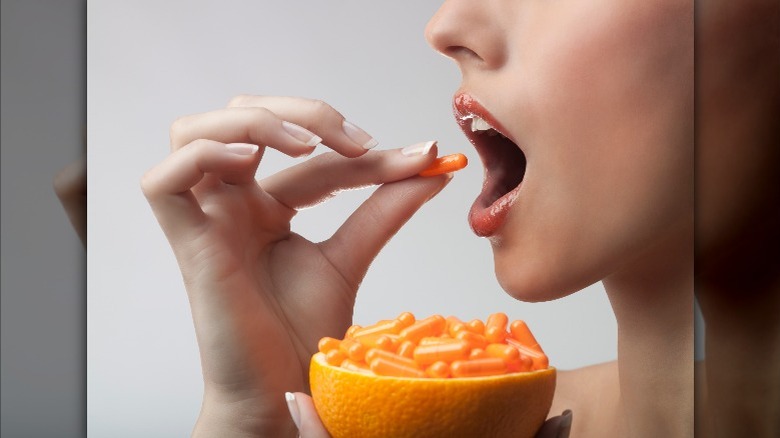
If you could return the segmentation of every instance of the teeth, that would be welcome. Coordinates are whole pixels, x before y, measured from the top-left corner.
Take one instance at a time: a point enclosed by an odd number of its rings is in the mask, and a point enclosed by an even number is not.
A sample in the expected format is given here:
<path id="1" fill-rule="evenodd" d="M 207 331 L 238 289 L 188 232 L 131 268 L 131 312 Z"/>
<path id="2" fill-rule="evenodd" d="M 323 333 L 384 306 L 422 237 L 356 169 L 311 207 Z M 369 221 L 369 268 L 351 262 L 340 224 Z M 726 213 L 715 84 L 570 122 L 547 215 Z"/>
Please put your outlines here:
<path id="1" fill-rule="evenodd" d="M 487 131 L 493 129 L 494 129 L 490 124 L 480 117 L 474 115 L 471 121 L 471 132 L 483 131 Z"/>

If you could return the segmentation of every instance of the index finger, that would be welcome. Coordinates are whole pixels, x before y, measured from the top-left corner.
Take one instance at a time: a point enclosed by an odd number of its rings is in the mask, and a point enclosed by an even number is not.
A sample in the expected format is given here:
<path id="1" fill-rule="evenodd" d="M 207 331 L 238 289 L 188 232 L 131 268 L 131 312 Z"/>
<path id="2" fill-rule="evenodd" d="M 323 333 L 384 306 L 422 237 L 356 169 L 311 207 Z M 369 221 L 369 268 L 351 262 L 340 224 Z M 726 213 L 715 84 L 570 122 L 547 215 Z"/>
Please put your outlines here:
<path id="1" fill-rule="evenodd" d="M 295 97 L 241 95 L 232 99 L 228 106 L 232 108 L 260 107 L 268 109 L 284 120 L 288 120 L 318 134 L 323 139 L 323 143 L 342 155 L 349 157 L 356 157 L 377 146 L 378 142 L 361 128 L 349 121 L 338 111 L 326 102 L 320 100 Z"/>

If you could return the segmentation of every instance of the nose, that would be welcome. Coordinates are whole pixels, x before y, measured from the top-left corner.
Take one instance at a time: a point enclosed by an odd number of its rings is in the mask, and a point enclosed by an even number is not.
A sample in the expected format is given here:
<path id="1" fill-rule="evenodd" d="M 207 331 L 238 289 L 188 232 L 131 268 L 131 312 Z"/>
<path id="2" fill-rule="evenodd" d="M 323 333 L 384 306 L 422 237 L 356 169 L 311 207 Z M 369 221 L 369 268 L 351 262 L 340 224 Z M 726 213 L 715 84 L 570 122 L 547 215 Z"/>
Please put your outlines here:
<path id="1" fill-rule="evenodd" d="M 499 25 L 500 20 L 491 11 L 501 12 L 488 0 L 479 1 L 467 0 L 447 0 L 440 8 L 427 24 L 425 31 L 426 40 L 438 52 L 456 61 L 464 74 L 466 69 L 475 68 L 487 69 L 500 67 L 505 61 L 505 45 Z"/>

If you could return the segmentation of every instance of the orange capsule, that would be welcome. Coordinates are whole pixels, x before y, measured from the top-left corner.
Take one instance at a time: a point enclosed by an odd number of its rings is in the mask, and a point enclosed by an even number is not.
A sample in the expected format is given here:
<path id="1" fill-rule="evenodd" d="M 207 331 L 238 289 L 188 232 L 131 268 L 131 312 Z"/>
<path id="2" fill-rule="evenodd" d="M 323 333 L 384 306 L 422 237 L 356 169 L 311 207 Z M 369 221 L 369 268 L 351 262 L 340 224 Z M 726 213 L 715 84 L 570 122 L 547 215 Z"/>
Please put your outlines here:
<path id="1" fill-rule="evenodd" d="M 467 342 L 457 340 L 456 341 L 437 344 L 425 345 L 420 345 L 414 349 L 413 357 L 415 362 L 423 366 L 431 364 L 438 361 L 450 362 L 461 359 L 467 358 L 470 350 Z"/>
<path id="2" fill-rule="evenodd" d="M 533 369 L 538 370 L 542 369 L 543 370 L 549 368 L 549 362 L 548 358 L 544 353 L 530 348 L 524 345 L 518 341 L 510 337 L 506 337 L 506 344 L 514 346 L 520 353 L 522 357 L 524 355 L 530 357 L 533 363 Z"/>
<path id="3" fill-rule="evenodd" d="M 415 316 L 410 312 L 403 312 L 395 319 L 401 322 L 402 329 L 403 328 L 405 328 L 415 323 L 416 321 Z"/>
<path id="4" fill-rule="evenodd" d="M 461 360 L 453 362 L 450 367 L 452 376 L 455 377 L 472 377 L 497 375 L 506 373 L 507 368 L 505 362 L 499 358 L 483 358 L 485 359 Z"/>
<path id="5" fill-rule="evenodd" d="M 327 352 L 326 355 L 326 362 L 333 366 L 340 366 L 341 364 L 348 357 L 339 349 L 335 349 Z"/>
<path id="6" fill-rule="evenodd" d="M 437 344 L 457 342 L 459 340 L 448 337 L 423 337 L 418 343 L 418 345 L 432 345 Z"/>
<path id="7" fill-rule="evenodd" d="M 466 331 L 468 330 L 466 324 L 460 322 L 451 325 L 448 332 L 450 336 L 455 337 L 459 332 Z"/>
<path id="8" fill-rule="evenodd" d="M 461 169 L 467 166 L 468 160 L 466 156 L 459 153 L 444 156 L 437 158 L 425 169 L 418 174 L 421 176 L 433 176 L 456 171 Z"/>
<path id="9" fill-rule="evenodd" d="M 364 336 L 378 334 L 397 334 L 401 331 L 403 322 L 397 320 L 384 320 L 372 325 L 355 330 L 353 337 L 358 338 Z"/>
<path id="10" fill-rule="evenodd" d="M 417 369 L 420 368 L 417 362 L 411 359 L 392 353 L 383 350 L 377 349 L 370 349 L 365 356 L 365 363 L 372 363 L 375 359 L 380 358 L 410 367 Z"/>
<path id="11" fill-rule="evenodd" d="M 523 372 L 532 371 L 533 367 L 532 361 L 530 357 L 521 354 L 518 359 L 507 362 L 507 372 Z"/>
<path id="12" fill-rule="evenodd" d="M 416 368 L 381 357 L 375 357 L 370 363 L 370 368 L 375 374 L 384 376 L 405 377 L 416 377 L 423 378 L 426 376 L 424 372 Z"/>
<path id="13" fill-rule="evenodd" d="M 506 331 L 502 330 L 497 327 L 486 327 L 485 334 L 485 338 L 491 343 L 503 343 L 505 340 L 507 335 Z"/>
<path id="14" fill-rule="evenodd" d="M 537 350 L 541 353 L 544 353 L 537 341 L 524 321 L 520 320 L 517 320 L 512 322 L 510 326 L 510 330 L 513 338 L 521 343 L 526 346 L 532 349 Z"/>
<path id="15" fill-rule="evenodd" d="M 348 358 L 354 361 L 363 361 L 363 360 L 368 349 L 366 346 L 354 339 L 345 339 L 341 344 L 339 348 L 341 352 L 345 354 Z"/>
<path id="16" fill-rule="evenodd" d="M 489 316 L 485 325 L 485 337 L 492 343 L 503 343 L 506 336 L 506 329 L 508 322 L 508 318 L 506 314 L 500 312 L 492 314 Z"/>
<path id="17" fill-rule="evenodd" d="M 345 335 L 345 339 L 348 338 L 353 338 L 354 336 L 354 332 L 362 327 L 359 325 L 351 325 L 347 330 Z"/>
<path id="18" fill-rule="evenodd" d="M 369 367 L 361 362 L 357 362 L 350 359 L 345 359 L 340 366 L 345 369 L 358 372 L 367 373 L 372 373 Z"/>
<path id="19" fill-rule="evenodd" d="M 416 343 L 424 337 L 433 336 L 440 336 L 445 326 L 445 319 L 440 315 L 434 315 L 416 322 L 410 326 L 405 328 L 400 331 L 401 340 L 408 340 Z"/>
<path id="20" fill-rule="evenodd" d="M 518 350 L 513 346 L 501 343 L 503 344 L 490 344 L 485 347 L 485 351 L 488 356 L 500 358 L 506 362 L 514 361 L 520 359 L 520 354 Z"/>
<path id="21" fill-rule="evenodd" d="M 321 353 L 326 353 L 334 349 L 338 349 L 341 341 L 337 339 L 329 337 L 323 337 L 318 344 L 318 351 L 323 352 Z"/>
<path id="22" fill-rule="evenodd" d="M 476 348 L 472 349 L 469 355 L 469 360 L 488 358 L 491 357 L 487 355 L 487 353 L 481 348 Z"/>
<path id="23" fill-rule="evenodd" d="M 456 339 L 466 341 L 472 349 L 477 348 L 484 349 L 488 344 L 487 339 L 483 336 L 479 334 L 474 333 L 468 330 L 457 332 Z"/>
<path id="24" fill-rule="evenodd" d="M 402 341 L 396 353 L 397 355 L 411 359 L 413 356 L 413 351 L 416 346 L 413 342 L 409 341 Z"/>
<path id="25" fill-rule="evenodd" d="M 380 348 L 378 344 L 379 339 L 385 335 L 381 334 L 372 334 L 368 335 L 362 336 L 358 338 L 352 338 L 356 341 L 364 345 L 369 348 Z"/>
<path id="26" fill-rule="evenodd" d="M 450 375 L 450 368 L 447 362 L 439 361 L 432 364 L 425 369 L 425 374 L 433 378 L 448 378 Z"/>
<path id="27" fill-rule="evenodd" d="M 394 352 L 399 348 L 401 342 L 400 335 L 388 334 L 380 336 L 385 339 L 377 340 L 381 347 L 387 351 Z"/>
<path id="28" fill-rule="evenodd" d="M 466 327 L 464 323 L 461 320 L 454 316 L 450 316 L 446 318 L 446 324 L 445 333 L 449 334 L 450 336 L 454 338 L 457 332 L 464 330 Z"/>
<path id="29" fill-rule="evenodd" d="M 484 335 L 485 325 L 482 321 L 478 319 L 473 319 L 475 320 L 470 321 L 466 324 L 466 328 L 475 334 Z"/>

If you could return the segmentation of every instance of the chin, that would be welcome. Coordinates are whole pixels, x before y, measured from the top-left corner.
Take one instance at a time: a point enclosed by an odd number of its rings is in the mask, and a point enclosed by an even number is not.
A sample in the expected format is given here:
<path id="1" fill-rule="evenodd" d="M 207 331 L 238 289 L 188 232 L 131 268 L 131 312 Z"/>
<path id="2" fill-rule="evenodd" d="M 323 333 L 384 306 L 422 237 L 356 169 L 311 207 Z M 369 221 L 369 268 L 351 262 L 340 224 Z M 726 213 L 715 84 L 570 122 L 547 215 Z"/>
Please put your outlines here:
<path id="1" fill-rule="evenodd" d="M 596 282 L 598 278 L 592 280 L 587 276 L 581 275 L 571 267 L 549 262 L 540 257 L 530 260 L 524 260 L 524 257 L 514 257 L 494 248 L 494 257 L 495 273 L 499 284 L 506 293 L 517 300 L 525 302 L 543 302 L 555 300 L 572 294 Z"/>

